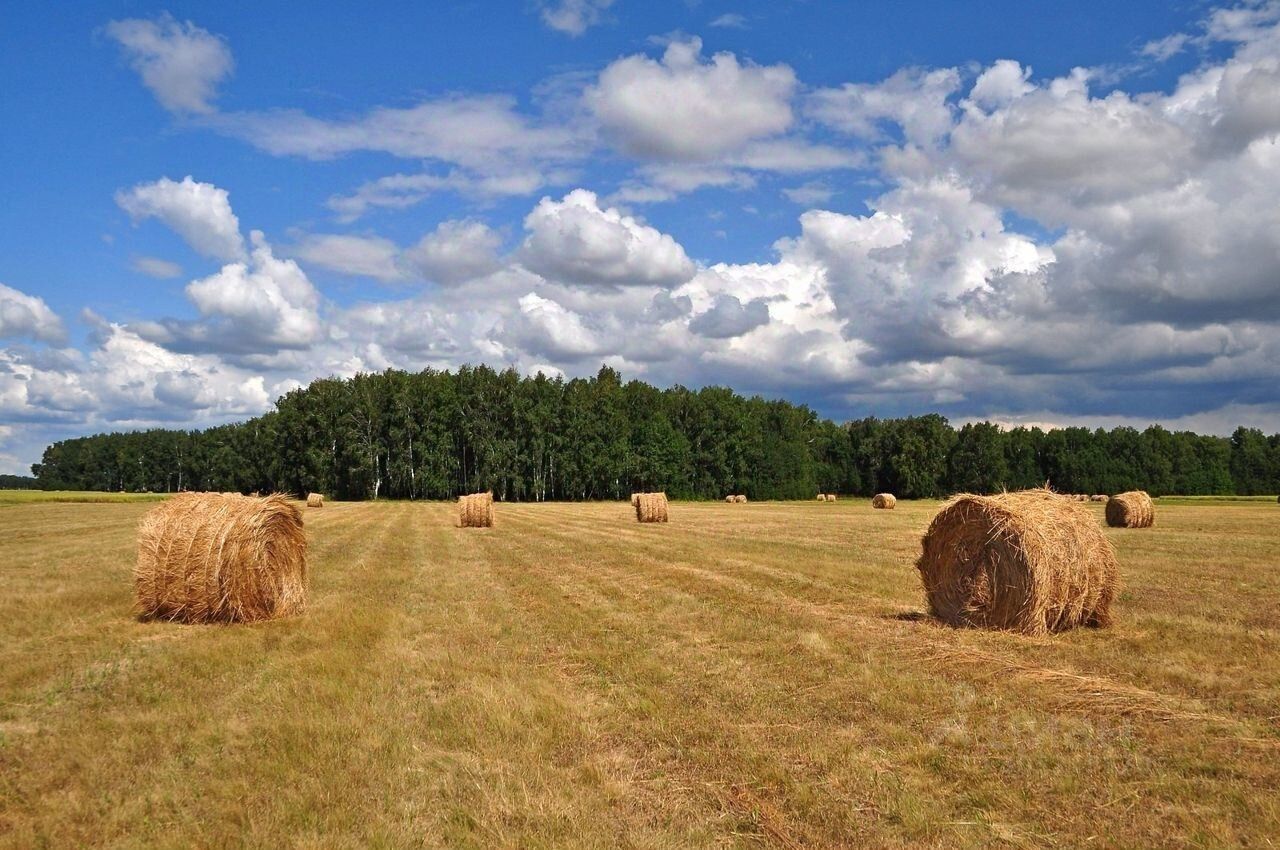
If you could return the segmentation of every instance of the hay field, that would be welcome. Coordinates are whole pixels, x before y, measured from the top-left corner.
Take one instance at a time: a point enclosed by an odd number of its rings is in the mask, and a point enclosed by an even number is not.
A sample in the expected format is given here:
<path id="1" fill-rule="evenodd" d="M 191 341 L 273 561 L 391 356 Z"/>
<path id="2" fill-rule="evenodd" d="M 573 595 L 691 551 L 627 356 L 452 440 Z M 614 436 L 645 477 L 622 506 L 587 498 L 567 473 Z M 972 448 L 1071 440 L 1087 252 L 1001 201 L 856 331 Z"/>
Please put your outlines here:
<path id="1" fill-rule="evenodd" d="M 922 597 L 912 564 L 935 504 L 901 502 L 890 512 L 847 498 L 837 503 L 672 504 L 670 524 L 639 525 L 629 504 L 498 506 L 494 529 L 458 529 L 456 504 L 336 503 L 306 514 L 312 584 L 307 614 L 297 619 L 229 627 L 141 623 L 131 618 L 135 527 L 148 504 L 22 504 L 0 508 L 0 847 L 637 847 L 1265 847 L 1280 842 L 1280 507 L 1272 503 L 1159 504 L 1155 529 L 1111 529 L 1126 587 L 1114 608 L 1117 627 L 1039 638 L 949 629 L 921 619 Z"/>

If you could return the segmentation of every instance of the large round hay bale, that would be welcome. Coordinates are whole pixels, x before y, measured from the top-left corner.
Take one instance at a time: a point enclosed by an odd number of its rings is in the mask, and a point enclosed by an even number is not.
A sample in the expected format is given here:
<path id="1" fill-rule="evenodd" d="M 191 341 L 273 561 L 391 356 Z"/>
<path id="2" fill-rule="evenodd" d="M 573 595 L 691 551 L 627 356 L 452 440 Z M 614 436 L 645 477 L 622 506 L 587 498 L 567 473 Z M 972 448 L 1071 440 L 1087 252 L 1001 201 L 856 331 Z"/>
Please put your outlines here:
<path id="1" fill-rule="evenodd" d="M 138 555 L 134 573 L 136 609 L 142 618 L 173 620 L 192 623 L 255 621 L 295 615 L 306 607 L 306 540 L 300 511 L 282 494 L 263 498 L 205 493 L 182 493 L 162 503 L 144 516 L 138 531 Z"/>
<path id="2" fill-rule="evenodd" d="M 1106 626 L 1111 623 L 1110 607 L 1118 588 L 1118 566 L 1112 546 L 1087 508 L 1042 489 L 987 496 L 960 494 L 948 501 L 933 519 L 922 541 L 922 552 L 917 565 L 932 614 L 952 625 L 1012 630 L 1028 634 L 1044 634 L 1083 625 Z"/>
<path id="3" fill-rule="evenodd" d="M 633 508 L 638 505 L 639 499 L 642 494 L 638 492 L 631 493 L 630 501 Z"/>
<path id="4" fill-rule="evenodd" d="M 1151 527 L 1154 523 L 1154 504 L 1150 496 L 1144 491 L 1130 491 L 1113 496 L 1108 500 L 1105 513 L 1107 524 L 1112 527 L 1143 528 Z"/>
<path id="5" fill-rule="evenodd" d="M 826 494 L 820 493 L 816 495 L 816 501 L 823 502 L 827 500 Z"/>
<path id="6" fill-rule="evenodd" d="M 488 528 L 493 526 L 494 522 L 493 499 L 492 492 L 483 492 L 459 497 L 459 527 L 479 527 Z"/>
<path id="7" fill-rule="evenodd" d="M 322 494 L 318 493 L 308 493 L 306 501 L 307 508 L 319 508 L 324 506 L 324 498 Z"/>
<path id="8" fill-rule="evenodd" d="M 729 495 L 725 497 L 725 503 L 736 503 L 738 498 L 734 495 Z"/>
<path id="9" fill-rule="evenodd" d="M 747 496 L 743 494 L 738 494 L 733 497 L 734 502 L 737 503 L 744 504 L 748 502 Z"/>
<path id="10" fill-rule="evenodd" d="M 665 523 L 669 521 L 668 502 L 665 492 L 640 493 L 636 506 L 637 521 L 643 523 Z"/>
<path id="11" fill-rule="evenodd" d="M 874 496 L 871 502 L 872 507 L 876 509 L 895 509 L 897 500 L 893 494 L 887 493 L 879 493 Z"/>

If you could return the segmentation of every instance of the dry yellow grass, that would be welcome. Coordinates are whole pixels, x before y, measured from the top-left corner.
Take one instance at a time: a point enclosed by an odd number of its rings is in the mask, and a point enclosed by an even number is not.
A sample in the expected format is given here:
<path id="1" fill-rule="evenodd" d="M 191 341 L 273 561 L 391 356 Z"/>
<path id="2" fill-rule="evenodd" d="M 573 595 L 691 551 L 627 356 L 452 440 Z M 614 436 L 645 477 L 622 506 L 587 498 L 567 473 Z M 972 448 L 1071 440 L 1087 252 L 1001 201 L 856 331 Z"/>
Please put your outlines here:
<path id="1" fill-rule="evenodd" d="M 630 504 L 505 505 L 501 525 L 485 535 L 456 527 L 453 503 L 338 503 L 306 517 L 312 584 L 307 614 L 286 620 L 219 628 L 138 622 L 131 616 L 134 531 L 145 504 L 31 504 L 0 507 L 6 591 L 0 598 L 0 846 L 581 847 L 1142 847 L 1267 846 L 1280 832 L 1280 551 L 1274 503 L 1160 504 L 1160 525 L 1142 534 L 1108 529 L 1126 576 L 1115 627 L 1036 638 L 939 626 L 927 620 L 913 562 L 936 503 L 902 502 L 891 512 L 849 500 L 836 504 L 677 505 L 680 522 L 658 528 L 635 523 Z"/>

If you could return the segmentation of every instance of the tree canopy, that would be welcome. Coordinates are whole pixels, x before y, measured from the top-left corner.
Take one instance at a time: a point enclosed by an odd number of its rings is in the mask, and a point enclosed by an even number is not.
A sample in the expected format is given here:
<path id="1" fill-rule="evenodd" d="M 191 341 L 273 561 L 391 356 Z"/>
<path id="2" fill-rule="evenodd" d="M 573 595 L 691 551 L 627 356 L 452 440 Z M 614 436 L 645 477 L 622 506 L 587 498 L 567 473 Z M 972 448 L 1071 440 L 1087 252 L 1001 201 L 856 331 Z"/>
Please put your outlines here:
<path id="1" fill-rule="evenodd" d="M 1157 494 L 1251 494 L 1280 492 L 1280 436 L 1240 427 L 1230 439 L 1164 429 L 1002 428 L 987 422 L 966 424 L 957 431 L 939 414 L 893 419 L 865 418 L 840 424 L 820 418 L 807 406 L 741 395 L 722 387 L 660 389 L 603 367 L 594 378 L 565 380 L 479 366 L 450 371 L 396 371 L 323 379 L 283 396 L 271 412 L 244 422 L 196 431 L 161 429 L 96 435 L 53 443 L 32 470 L 41 488 L 170 492 L 179 490 L 323 492 L 340 499 L 441 499 L 490 488 L 502 500 L 623 499 L 631 492 L 663 489 L 676 498 L 713 499 L 740 492 L 754 500 L 811 498 L 816 491 L 866 496 L 883 491 L 910 498 L 1033 487 L 1047 482 L 1062 492 L 1111 493 L 1138 487 Z"/>

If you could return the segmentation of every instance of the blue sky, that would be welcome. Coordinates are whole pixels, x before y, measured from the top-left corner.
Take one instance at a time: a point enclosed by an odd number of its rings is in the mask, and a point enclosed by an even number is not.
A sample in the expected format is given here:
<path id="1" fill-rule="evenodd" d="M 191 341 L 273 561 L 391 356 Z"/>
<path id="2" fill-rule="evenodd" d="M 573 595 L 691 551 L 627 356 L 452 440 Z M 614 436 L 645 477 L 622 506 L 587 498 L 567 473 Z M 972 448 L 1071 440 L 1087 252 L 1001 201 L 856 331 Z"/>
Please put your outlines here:
<path id="1" fill-rule="evenodd" d="M 0 206 L 0 471 L 23 472 L 50 440 L 94 431 L 162 425 L 200 426 L 261 413 L 278 394 L 320 375 L 481 362 L 572 375 L 593 373 L 603 361 L 659 385 L 717 383 L 809 403 L 833 418 L 940 411 L 954 418 L 1054 424 L 1164 424 L 1221 432 L 1243 422 L 1275 430 L 1280 349 L 1280 223 L 1273 199 L 1280 186 L 1280 6 L 1272 2 L 1206 3 L 748 3 L 525 0 L 517 3 L 350 5 L 88 3 L 9 10 L 0 43 L 1 174 L 7 202 Z"/>

